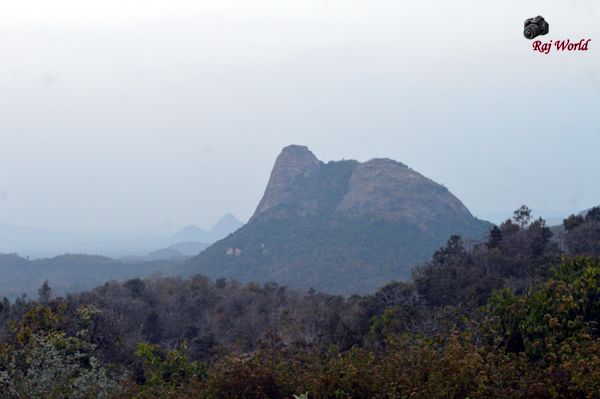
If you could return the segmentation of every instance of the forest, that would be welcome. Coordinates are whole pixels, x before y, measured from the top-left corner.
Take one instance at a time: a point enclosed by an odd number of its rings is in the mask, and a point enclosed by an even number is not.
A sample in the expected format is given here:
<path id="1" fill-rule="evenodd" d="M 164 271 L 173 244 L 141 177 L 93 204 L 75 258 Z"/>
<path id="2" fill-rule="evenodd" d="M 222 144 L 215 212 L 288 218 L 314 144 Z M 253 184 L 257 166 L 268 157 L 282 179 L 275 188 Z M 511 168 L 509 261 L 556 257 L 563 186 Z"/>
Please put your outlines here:
<path id="1" fill-rule="evenodd" d="M 275 283 L 257 284 L 225 279 L 157 277 L 108 282 L 89 291 L 55 297 L 47 282 L 39 288 L 37 299 L 4 299 L 0 304 L 0 398 L 498 398 L 597 398 L 600 386 L 600 207 L 566 218 L 562 226 L 549 228 L 542 219 L 533 220 L 526 205 L 514 212 L 514 217 L 491 229 L 483 242 L 473 242 L 454 235 L 424 264 L 413 269 L 411 280 L 390 282 L 372 294 L 344 296 L 288 288 Z"/>

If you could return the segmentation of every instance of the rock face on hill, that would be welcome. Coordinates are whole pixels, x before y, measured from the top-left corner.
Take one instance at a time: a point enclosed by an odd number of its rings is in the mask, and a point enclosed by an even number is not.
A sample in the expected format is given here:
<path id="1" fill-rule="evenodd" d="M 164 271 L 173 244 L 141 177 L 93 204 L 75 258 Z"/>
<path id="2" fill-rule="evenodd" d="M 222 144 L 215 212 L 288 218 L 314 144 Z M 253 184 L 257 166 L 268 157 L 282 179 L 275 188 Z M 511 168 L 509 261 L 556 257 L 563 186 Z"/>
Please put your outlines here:
<path id="1" fill-rule="evenodd" d="M 309 178 L 318 173 L 322 164 L 308 148 L 304 146 L 292 145 L 284 148 L 277 158 L 274 166 L 264 195 L 250 221 L 256 220 L 257 218 L 279 205 L 284 204 L 293 200 L 294 193 L 293 186 L 296 180 Z"/>
<path id="2" fill-rule="evenodd" d="M 185 263 L 177 270 L 182 275 L 198 274 L 259 282 L 273 281 L 291 286 L 305 288 L 313 287 L 323 291 L 346 294 L 370 292 L 392 279 L 408 279 L 412 267 L 429 259 L 434 251 L 446 242 L 451 234 L 458 234 L 466 238 L 477 239 L 485 235 L 492 225 L 475 218 L 461 202 L 444 187 L 423 176 L 401 163 L 388 159 L 375 159 L 362 163 L 356 161 L 320 162 L 307 147 L 294 145 L 284 148 L 276 161 L 264 195 L 248 224 Z"/>
<path id="3" fill-rule="evenodd" d="M 464 205 L 444 187 L 428 179 L 399 162 L 388 159 L 374 159 L 357 166 L 350 179 L 348 191 L 341 202 L 337 205 L 336 210 L 349 215 L 378 215 L 391 221 L 401 222 L 424 226 L 428 222 L 432 221 L 440 217 L 452 216 L 460 219 L 468 220 L 473 217 Z"/>

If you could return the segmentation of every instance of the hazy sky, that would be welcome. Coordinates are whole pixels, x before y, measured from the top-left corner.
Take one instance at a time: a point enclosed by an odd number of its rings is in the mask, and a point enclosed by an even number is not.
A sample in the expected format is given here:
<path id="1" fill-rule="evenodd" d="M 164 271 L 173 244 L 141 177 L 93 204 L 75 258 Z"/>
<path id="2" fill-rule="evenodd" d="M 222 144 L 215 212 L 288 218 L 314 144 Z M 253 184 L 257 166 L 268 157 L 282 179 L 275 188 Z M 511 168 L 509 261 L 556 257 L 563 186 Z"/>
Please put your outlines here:
<path id="1" fill-rule="evenodd" d="M 321 160 L 393 157 L 446 186 L 476 214 L 513 209 L 522 203 L 544 210 L 582 209 L 600 202 L 600 4 L 594 0 L 506 0 L 502 1 L 466 0 L 237 0 L 190 1 L 114 0 L 2 1 L 0 14 L 0 223 L 82 231 L 160 231 L 192 224 L 208 226 L 227 211 L 247 220 L 263 193 L 272 164 L 281 147 L 292 143 L 308 145 Z M 541 14 L 550 22 L 551 33 L 542 40 L 591 38 L 590 52 L 535 54 L 522 35 L 523 19 Z"/>

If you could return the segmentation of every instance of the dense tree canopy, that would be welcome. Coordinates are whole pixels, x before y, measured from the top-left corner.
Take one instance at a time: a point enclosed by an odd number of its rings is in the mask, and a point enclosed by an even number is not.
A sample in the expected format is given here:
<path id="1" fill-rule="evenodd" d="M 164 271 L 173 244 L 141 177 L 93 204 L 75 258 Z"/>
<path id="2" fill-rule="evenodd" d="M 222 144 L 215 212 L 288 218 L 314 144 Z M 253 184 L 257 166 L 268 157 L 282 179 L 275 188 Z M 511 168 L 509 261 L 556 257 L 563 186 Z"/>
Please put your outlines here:
<path id="1" fill-rule="evenodd" d="M 600 264 L 595 251 L 600 239 L 588 233 L 599 223 L 600 213 L 594 209 L 583 216 L 572 216 L 564 221 L 566 254 L 558 236 L 540 219 L 532 220 L 525 206 L 511 219 L 492 229 L 486 242 L 468 245 L 455 235 L 425 264 L 415 269 L 411 281 L 388 283 L 373 294 L 345 297 L 291 289 L 274 283 L 256 284 L 196 276 L 188 279 L 158 277 L 107 283 L 90 291 L 54 298 L 49 284 L 42 284 L 38 300 L 0 301 L 0 397 L 13 398 L 117 397 L 144 398 L 290 398 L 307 393 L 309 398 L 491 398 L 569 398 L 596 397 L 600 384 Z"/>

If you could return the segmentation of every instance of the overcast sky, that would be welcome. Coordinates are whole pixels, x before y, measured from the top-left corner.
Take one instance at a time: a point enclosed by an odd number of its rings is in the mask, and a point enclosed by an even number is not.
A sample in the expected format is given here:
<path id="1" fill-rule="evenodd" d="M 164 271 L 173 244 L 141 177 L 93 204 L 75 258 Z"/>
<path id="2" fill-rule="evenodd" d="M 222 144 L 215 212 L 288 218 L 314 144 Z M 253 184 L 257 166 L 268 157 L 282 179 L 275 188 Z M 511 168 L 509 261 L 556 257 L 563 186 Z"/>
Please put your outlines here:
<path id="1" fill-rule="evenodd" d="M 481 0 L 239 0 L 187 1 L 119 0 L 2 1 L 0 12 L 0 223 L 77 231 L 118 232 L 164 231 L 190 224 L 207 227 L 228 211 L 245 220 L 251 215 L 264 190 L 272 164 L 281 147 L 292 143 L 308 145 L 321 160 L 395 158 L 447 187 L 477 215 L 513 209 L 523 203 L 542 210 L 582 209 L 600 202 L 600 4 L 592 0 L 485 1 Z M 522 35 L 523 19 L 540 14 L 549 20 L 552 32 L 542 40 L 591 38 L 590 52 L 535 54 Z"/>

